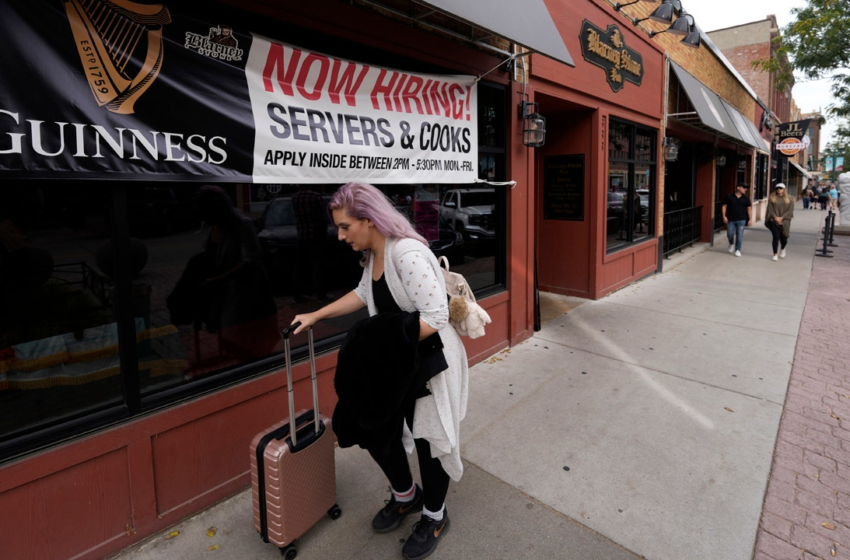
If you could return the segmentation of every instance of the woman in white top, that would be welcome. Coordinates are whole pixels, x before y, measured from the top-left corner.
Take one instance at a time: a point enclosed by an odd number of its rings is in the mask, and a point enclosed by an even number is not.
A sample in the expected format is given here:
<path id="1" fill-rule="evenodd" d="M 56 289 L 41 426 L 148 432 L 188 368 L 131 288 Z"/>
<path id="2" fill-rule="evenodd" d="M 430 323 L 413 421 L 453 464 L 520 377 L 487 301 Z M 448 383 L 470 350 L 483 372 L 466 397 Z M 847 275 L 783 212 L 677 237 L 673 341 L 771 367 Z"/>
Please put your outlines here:
<path id="1" fill-rule="evenodd" d="M 444 280 L 437 261 L 426 241 L 394 207 L 389 199 L 373 185 L 349 182 L 336 192 L 329 205 L 340 239 L 364 254 L 364 272 L 359 286 L 341 298 L 315 312 L 297 315 L 292 322 L 302 322 L 296 333 L 324 319 L 352 313 L 367 306 L 370 315 L 395 310 L 420 313 L 420 341 L 439 332 L 448 369 L 431 378 L 427 385 L 428 395 L 417 399 L 408 414 L 404 429 L 405 437 L 384 454 L 369 451 L 390 480 L 392 495 L 387 505 L 378 512 L 372 522 L 373 530 L 382 533 L 396 529 L 407 515 L 422 510 L 422 516 L 402 549 L 404 556 L 411 560 L 431 555 L 448 527 L 448 516 L 444 503 L 450 479 L 459 480 L 463 471 L 459 448 L 459 424 L 467 412 L 468 366 L 466 353 L 460 338 L 448 321 L 448 307 Z M 422 489 L 414 483 L 406 457 L 416 447 L 422 481 Z"/>

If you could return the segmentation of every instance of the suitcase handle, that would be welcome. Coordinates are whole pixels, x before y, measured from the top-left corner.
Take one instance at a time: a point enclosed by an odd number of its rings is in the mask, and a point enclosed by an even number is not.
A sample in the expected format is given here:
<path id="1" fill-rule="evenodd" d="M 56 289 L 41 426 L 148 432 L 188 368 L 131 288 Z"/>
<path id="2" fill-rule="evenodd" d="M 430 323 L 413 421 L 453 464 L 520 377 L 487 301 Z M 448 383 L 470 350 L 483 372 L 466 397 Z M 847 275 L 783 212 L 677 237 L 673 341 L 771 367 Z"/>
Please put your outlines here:
<path id="1" fill-rule="evenodd" d="M 299 327 L 302 323 L 300 321 L 292 324 L 282 330 L 282 335 L 284 339 L 288 339 L 291 333 Z"/>
<path id="2" fill-rule="evenodd" d="M 302 324 L 297 322 L 281 330 L 284 340 L 287 381 L 288 404 L 290 423 L 295 422 L 295 410 L 292 377 L 292 366 L 290 340 L 289 335 Z M 321 428 L 318 405 L 318 395 L 316 371 L 314 341 L 312 327 L 308 327 L 307 331 L 308 337 L 308 351 L 311 368 L 311 380 L 313 395 L 314 427 L 314 433 L 319 434 Z M 291 438 L 293 446 L 297 446 L 297 429 L 291 430 Z"/>

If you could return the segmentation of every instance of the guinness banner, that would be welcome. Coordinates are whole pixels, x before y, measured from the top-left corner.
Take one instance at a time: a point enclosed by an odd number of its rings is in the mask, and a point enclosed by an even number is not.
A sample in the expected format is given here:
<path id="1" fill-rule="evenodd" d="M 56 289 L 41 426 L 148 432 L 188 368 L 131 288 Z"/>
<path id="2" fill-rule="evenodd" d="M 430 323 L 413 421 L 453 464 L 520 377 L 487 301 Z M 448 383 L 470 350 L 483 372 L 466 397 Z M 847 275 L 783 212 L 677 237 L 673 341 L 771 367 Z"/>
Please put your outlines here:
<path id="1" fill-rule="evenodd" d="M 780 124 L 777 131 L 776 148 L 783 156 L 788 157 L 792 156 L 808 148 L 810 141 L 806 134 L 811 118 L 803 120 Z"/>
<path id="2" fill-rule="evenodd" d="M 143 4 L 125 0 L 0 0 L 0 27 L 4 41 L 0 75 L 0 173 L 34 177 L 76 177 L 277 183 L 327 183 L 357 180 L 378 183 L 472 183 L 477 176 L 477 89 L 474 77 L 419 74 L 369 65 L 325 55 L 181 13 L 177 4 Z"/>

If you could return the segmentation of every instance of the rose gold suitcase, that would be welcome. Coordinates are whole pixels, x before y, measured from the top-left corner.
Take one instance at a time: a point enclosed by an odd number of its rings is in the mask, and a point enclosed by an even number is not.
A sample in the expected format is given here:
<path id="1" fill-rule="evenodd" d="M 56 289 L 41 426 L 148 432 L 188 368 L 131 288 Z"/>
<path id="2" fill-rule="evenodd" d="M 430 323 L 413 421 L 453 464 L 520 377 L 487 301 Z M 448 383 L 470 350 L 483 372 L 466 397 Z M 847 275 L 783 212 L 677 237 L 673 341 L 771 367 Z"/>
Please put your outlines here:
<path id="1" fill-rule="evenodd" d="M 254 524 L 264 541 L 279 547 L 283 556 L 289 560 L 298 555 L 294 542 L 326 514 L 335 520 L 342 514 L 336 502 L 334 450 L 334 437 L 329 419 L 319 414 L 314 346 L 312 330 L 308 330 L 308 343 L 312 374 L 313 410 L 295 412 L 292 388 L 292 368 L 289 335 L 301 323 L 297 323 L 283 330 L 286 365 L 289 412 L 289 419 L 274 425 L 253 437 L 250 448 Z M 292 434 L 290 418 L 296 418 L 296 430 Z"/>

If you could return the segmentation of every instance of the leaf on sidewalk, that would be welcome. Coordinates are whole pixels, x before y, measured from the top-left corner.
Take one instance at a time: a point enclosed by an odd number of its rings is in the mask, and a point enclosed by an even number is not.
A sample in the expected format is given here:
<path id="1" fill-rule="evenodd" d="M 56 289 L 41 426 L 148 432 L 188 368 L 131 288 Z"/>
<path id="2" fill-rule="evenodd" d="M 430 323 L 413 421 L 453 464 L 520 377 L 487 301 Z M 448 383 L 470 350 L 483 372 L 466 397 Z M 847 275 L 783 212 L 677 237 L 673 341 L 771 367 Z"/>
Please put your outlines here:
<path id="1" fill-rule="evenodd" d="M 176 530 L 174 531 L 173 531 L 167 535 L 166 535 L 165 539 L 171 539 L 179 535 L 180 532 Z"/>
<path id="2" fill-rule="evenodd" d="M 724 410 L 731 412 L 734 412 L 734 410 L 732 410 L 732 409 L 728 407 L 724 407 Z"/>
<path id="3" fill-rule="evenodd" d="M 207 551 L 213 551 L 218 549 L 219 547 L 219 545 L 212 545 L 206 548 Z"/>
<path id="4" fill-rule="evenodd" d="M 213 537 L 216 535 L 217 529 L 215 526 L 211 526 L 213 527 L 208 528 L 206 533 L 208 537 Z"/>
<path id="5" fill-rule="evenodd" d="M 825 528 L 831 530 L 835 530 L 836 528 L 836 526 L 830 523 L 826 522 L 822 522 L 821 525 Z"/>

